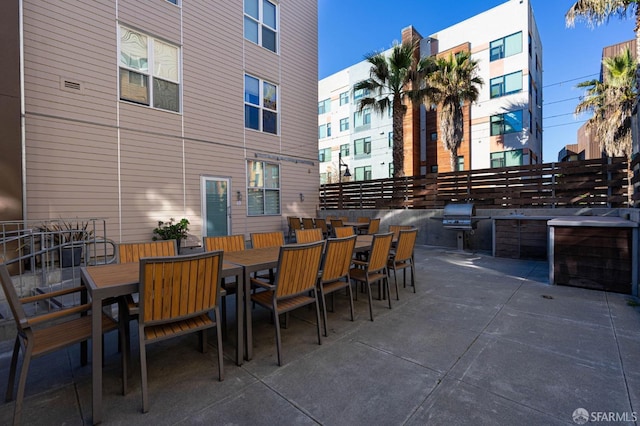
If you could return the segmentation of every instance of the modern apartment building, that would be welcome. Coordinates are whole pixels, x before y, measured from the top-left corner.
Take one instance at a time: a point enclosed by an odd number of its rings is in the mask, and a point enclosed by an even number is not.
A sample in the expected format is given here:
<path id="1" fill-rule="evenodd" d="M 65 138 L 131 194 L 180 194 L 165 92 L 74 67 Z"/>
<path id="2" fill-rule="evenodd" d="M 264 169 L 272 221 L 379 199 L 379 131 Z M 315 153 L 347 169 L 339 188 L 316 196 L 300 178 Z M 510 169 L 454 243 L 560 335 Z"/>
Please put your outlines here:
<path id="1" fill-rule="evenodd" d="M 421 55 L 446 55 L 467 49 L 479 65 L 479 75 L 484 81 L 478 101 L 463 108 L 465 120 L 463 141 L 458 153 L 458 164 L 462 170 L 540 163 L 542 158 L 542 45 L 529 0 L 511 0 L 450 27 L 423 38 L 413 26 L 402 30 L 402 40 L 420 39 Z M 369 77 L 370 64 L 364 61 L 318 81 L 318 108 L 320 179 L 321 183 L 337 182 L 346 169 L 338 166 L 340 159 L 348 167 L 352 176 L 343 180 L 364 180 L 390 177 L 393 173 L 392 154 L 392 120 L 390 112 L 383 117 L 371 111 L 357 112 L 357 101 L 363 94 L 352 91 L 354 84 Z M 449 153 L 443 147 L 438 134 L 438 111 L 430 106 L 410 105 L 404 121 L 405 172 L 407 176 L 450 171 Z"/>
<path id="2" fill-rule="evenodd" d="M 98 217 L 107 219 L 108 236 L 116 241 L 149 240 L 158 221 L 185 217 L 191 222 L 190 233 L 199 238 L 204 235 L 249 234 L 254 231 L 284 229 L 287 215 L 314 216 L 317 204 L 317 148 L 307 142 L 316 140 L 316 113 L 313 101 L 317 94 L 317 1 L 245 0 L 241 2 L 213 2 L 206 0 L 153 0 L 71 1 L 5 0 L 0 6 L 4 78 L 0 82 L 0 124 L 4 156 L 0 160 L 0 220 L 76 217 Z"/>

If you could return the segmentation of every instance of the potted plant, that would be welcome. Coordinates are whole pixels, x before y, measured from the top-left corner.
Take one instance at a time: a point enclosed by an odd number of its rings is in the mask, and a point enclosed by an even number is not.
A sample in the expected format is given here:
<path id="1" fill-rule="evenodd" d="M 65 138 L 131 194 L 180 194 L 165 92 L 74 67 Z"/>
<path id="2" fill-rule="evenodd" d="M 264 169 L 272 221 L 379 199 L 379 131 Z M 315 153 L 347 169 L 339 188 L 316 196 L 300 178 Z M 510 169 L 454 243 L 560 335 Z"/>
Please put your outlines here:
<path id="1" fill-rule="evenodd" d="M 84 248 L 86 241 L 93 239 L 94 230 L 89 228 L 89 221 L 78 220 L 74 221 L 62 221 L 56 221 L 42 225 L 39 230 L 46 234 L 46 238 L 50 238 L 55 247 L 59 247 L 60 251 L 60 263 L 62 268 L 80 265 L 82 260 Z"/>
<path id="2" fill-rule="evenodd" d="M 154 234 L 153 239 L 155 241 L 159 239 L 166 240 L 176 239 L 178 252 L 179 254 L 182 240 L 187 238 L 189 227 L 188 229 L 189 222 L 186 218 L 182 218 L 180 221 L 176 222 L 174 218 L 170 218 L 168 222 L 158 221 L 158 226 L 153 231 Z"/>

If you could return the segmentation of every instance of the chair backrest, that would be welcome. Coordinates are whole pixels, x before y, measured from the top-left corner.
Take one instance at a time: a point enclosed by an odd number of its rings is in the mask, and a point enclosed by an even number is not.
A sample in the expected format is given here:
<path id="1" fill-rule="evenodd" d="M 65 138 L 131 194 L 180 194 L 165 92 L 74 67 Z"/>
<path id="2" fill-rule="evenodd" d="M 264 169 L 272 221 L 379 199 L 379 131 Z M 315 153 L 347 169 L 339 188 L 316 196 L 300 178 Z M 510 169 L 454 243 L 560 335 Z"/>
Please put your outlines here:
<path id="1" fill-rule="evenodd" d="M 301 229 L 302 227 L 301 219 L 298 217 L 294 217 L 291 216 L 287 217 L 289 228 L 292 231 L 297 229 Z"/>
<path id="2" fill-rule="evenodd" d="M 333 229 L 334 228 L 345 226 L 343 224 L 343 220 L 341 219 L 330 219 L 330 223 Z"/>
<path id="3" fill-rule="evenodd" d="M 313 218 L 302 218 L 303 228 L 306 229 L 312 229 L 316 227 Z"/>
<path id="4" fill-rule="evenodd" d="M 254 248 L 277 247 L 285 245 L 284 234 L 280 230 L 275 232 L 259 233 L 253 233 L 250 235 L 253 249 Z"/>
<path id="5" fill-rule="evenodd" d="M 212 251 L 193 255 L 166 257 L 145 258 L 140 260 L 140 321 L 148 324 L 168 322 L 199 315 L 212 310 L 219 301 L 221 284 L 220 275 L 223 259 L 223 251 Z"/>
<path id="6" fill-rule="evenodd" d="M 370 220 L 368 229 L 367 233 L 371 235 L 379 232 L 381 218 L 377 218 L 376 219 L 372 219 Z"/>
<path id="7" fill-rule="evenodd" d="M 399 225 L 389 225 L 389 232 L 393 232 L 394 236 L 394 240 L 399 238 L 399 232 L 402 230 L 408 230 L 415 229 L 411 226 Z"/>
<path id="8" fill-rule="evenodd" d="M 357 237 L 353 235 L 348 237 L 342 238 L 328 239 L 323 260 L 322 274 L 321 281 L 328 282 L 336 281 L 348 275 L 352 263 L 353 253 Z"/>
<path id="9" fill-rule="evenodd" d="M 323 234 L 327 235 L 326 234 L 328 233 L 328 229 L 326 221 L 324 218 L 316 218 L 315 220 L 315 224 L 316 228 L 318 228 L 322 230 Z"/>
<path id="10" fill-rule="evenodd" d="M 119 263 L 125 263 L 138 262 L 141 258 L 146 257 L 173 256 L 177 255 L 177 244 L 176 240 L 158 240 L 160 241 L 133 243 L 122 243 L 118 245 L 118 255 Z"/>
<path id="11" fill-rule="evenodd" d="M 369 259 L 368 266 L 367 268 L 369 273 L 379 271 L 386 268 L 393 237 L 393 233 L 389 232 L 390 233 L 378 234 L 374 234 Z"/>
<path id="12" fill-rule="evenodd" d="M 342 226 L 340 227 L 335 227 L 334 229 L 334 233 L 336 238 L 342 238 L 350 236 L 355 235 L 354 227 L 350 226 Z"/>
<path id="13" fill-rule="evenodd" d="M 27 323 L 27 317 L 24 309 L 16 290 L 6 265 L 4 264 L 0 264 L 0 281 L 6 298 L 16 323 L 18 330 L 22 332 Z"/>
<path id="14" fill-rule="evenodd" d="M 370 222 L 370 218 L 366 217 L 357 217 L 357 222 L 360 223 L 368 223 Z"/>
<path id="15" fill-rule="evenodd" d="M 237 235 L 221 236 L 206 236 L 203 240 L 205 251 L 211 251 L 222 250 L 226 252 L 235 252 L 245 250 L 245 240 L 243 234 L 235 234 Z"/>
<path id="16" fill-rule="evenodd" d="M 394 259 L 396 262 L 400 262 L 405 261 L 412 258 L 418 231 L 416 228 L 409 230 L 403 230 L 399 231 L 399 236 L 397 242 L 395 255 Z"/>
<path id="17" fill-rule="evenodd" d="M 305 229 L 297 230 L 295 231 L 296 239 L 296 243 L 300 244 L 303 243 L 307 243 L 319 241 L 323 241 L 323 235 L 322 230 L 318 228 L 313 228 L 309 229 Z"/>
<path id="18" fill-rule="evenodd" d="M 315 288 L 321 261 L 324 243 L 322 240 L 318 242 L 304 244 L 288 245 L 281 247 L 280 252 L 275 283 L 276 289 L 274 294 L 277 299 L 293 296 L 307 292 Z"/>

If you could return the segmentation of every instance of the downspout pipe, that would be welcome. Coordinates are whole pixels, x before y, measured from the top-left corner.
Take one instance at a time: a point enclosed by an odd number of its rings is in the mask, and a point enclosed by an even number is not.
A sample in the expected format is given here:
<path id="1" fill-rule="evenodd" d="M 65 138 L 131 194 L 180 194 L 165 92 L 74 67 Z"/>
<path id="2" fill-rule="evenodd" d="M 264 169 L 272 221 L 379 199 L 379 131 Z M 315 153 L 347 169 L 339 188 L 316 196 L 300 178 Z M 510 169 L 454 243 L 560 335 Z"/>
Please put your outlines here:
<path id="1" fill-rule="evenodd" d="M 22 186 L 22 214 L 25 228 L 26 228 L 28 215 L 27 212 L 27 198 L 26 169 L 27 165 L 26 152 L 26 128 L 25 105 L 25 89 L 24 50 L 24 9 L 23 0 L 18 0 L 19 28 L 19 59 L 20 97 L 20 126 L 21 148 L 21 164 Z"/>

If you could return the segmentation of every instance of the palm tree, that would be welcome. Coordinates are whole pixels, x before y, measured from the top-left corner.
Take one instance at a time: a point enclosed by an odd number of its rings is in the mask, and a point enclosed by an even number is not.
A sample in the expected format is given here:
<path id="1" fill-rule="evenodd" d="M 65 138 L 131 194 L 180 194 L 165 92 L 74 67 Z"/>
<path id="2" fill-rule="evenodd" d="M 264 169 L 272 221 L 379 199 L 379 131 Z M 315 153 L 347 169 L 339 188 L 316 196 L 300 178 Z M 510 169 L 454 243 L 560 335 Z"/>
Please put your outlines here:
<path id="1" fill-rule="evenodd" d="M 404 177 L 404 149 L 403 120 L 406 113 L 407 107 L 404 101 L 410 89 L 410 84 L 414 76 L 414 69 L 417 62 L 416 54 L 419 48 L 419 43 L 405 43 L 394 45 L 388 58 L 383 52 L 369 54 L 364 58 L 371 64 L 370 75 L 368 79 L 359 82 L 354 85 L 354 90 L 363 90 L 366 95 L 358 101 L 358 111 L 362 112 L 365 108 L 370 108 L 382 115 L 391 108 L 392 112 L 393 146 L 393 163 L 394 167 L 393 178 Z"/>
<path id="2" fill-rule="evenodd" d="M 638 93 L 635 83 L 635 76 L 638 65 L 627 48 L 619 55 L 603 59 L 603 81 L 593 80 L 579 83 L 577 87 L 586 89 L 585 95 L 575 109 L 576 114 L 592 111 L 593 115 L 587 122 L 587 129 L 592 132 L 599 142 L 602 149 L 608 156 L 626 156 L 630 168 L 632 149 L 632 132 L 631 117 Z M 628 194 L 631 206 L 631 189 Z M 631 172 L 628 167 L 628 178 Z"/>
<path id="3" fill-rule="evenodd" d="M 568 27 L 573 27 L 577 19 L 582 19 L 591 27 L 605 23 L 612 17 L 625 18 L 628 13 L 635 13 L 635 24 L 634 31 L 636 39 L 636 58 L 640 58 L 640 0 L 577 0 L 567 12 L 565 15 L 565 22 Z M 640 70 L 636 69 L 635 74 L 635 81 L 636 87 L 640 87 Z"/>
<path id="4" fill-rule="evenodd" d="M 470 52 L 463 51 L 455 54 L 450 54 L 445 57 L 425 58 L 419 66 L 419 70 L 424 70 L 423 77 L 423 87 L 416 94 L 430 103 L 438 105 L 438 111 L 440 119 L 439 130 L 444 147 L 450 154 L 451 171 L 458 171 L 457 152 L 462 140 L 464 127 L 463 110 L 464 103 L 477 101 L 479 94 L 479 89 L 484 83 L 481 77 L 477 76 L 478 68 L 478 61 L 471 58 Z"/>

